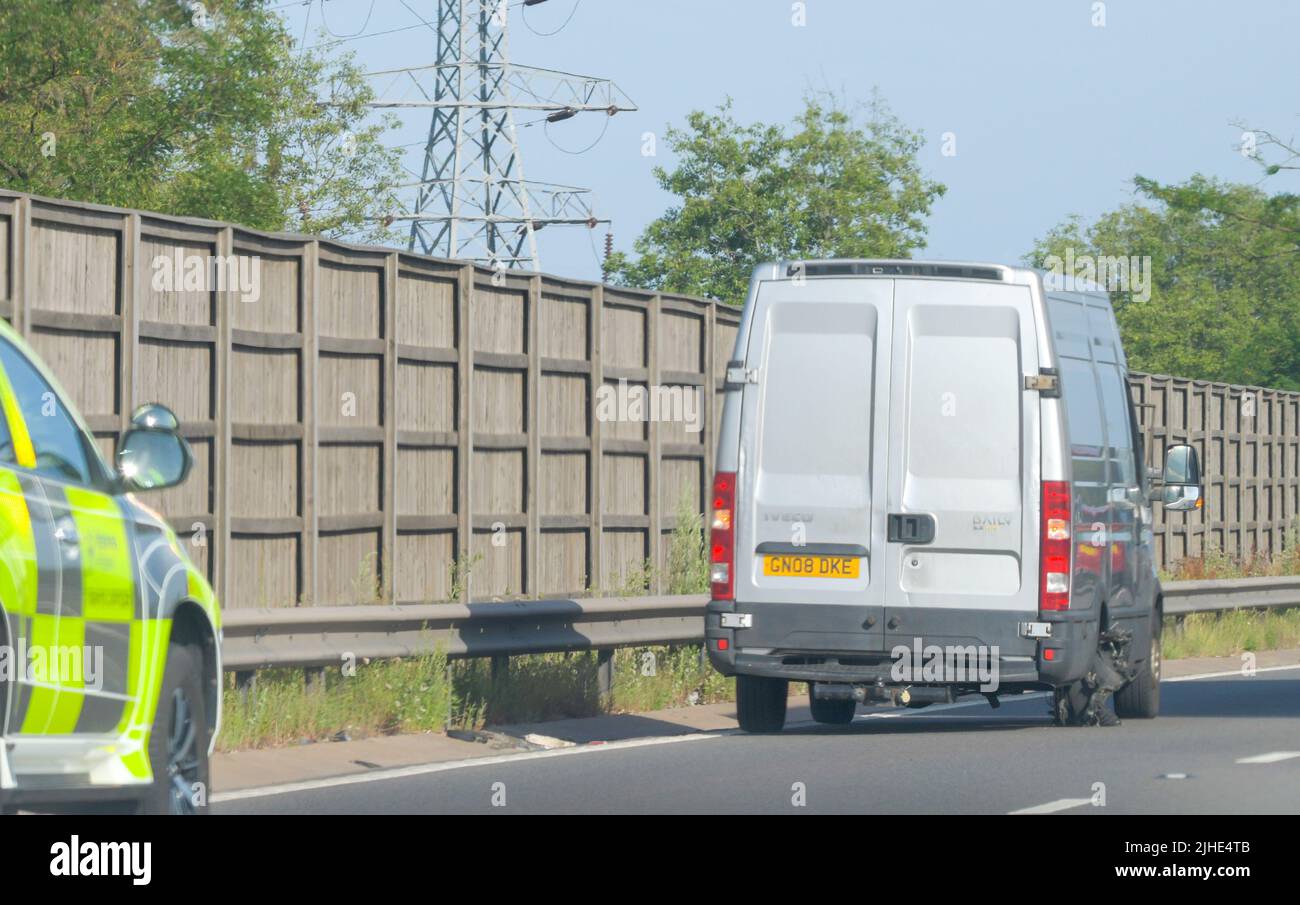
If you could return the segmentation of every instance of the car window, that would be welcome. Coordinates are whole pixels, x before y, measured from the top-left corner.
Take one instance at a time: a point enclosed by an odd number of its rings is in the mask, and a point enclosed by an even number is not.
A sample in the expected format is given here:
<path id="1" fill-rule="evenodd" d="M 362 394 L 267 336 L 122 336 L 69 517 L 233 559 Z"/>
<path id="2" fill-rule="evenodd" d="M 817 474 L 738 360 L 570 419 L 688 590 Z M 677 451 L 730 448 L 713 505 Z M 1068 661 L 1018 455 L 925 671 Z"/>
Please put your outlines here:
<path id="1" fill-rule="evenodd" d="M 7 340 L 0 339 L 0 363 L 5 371 L 24 418 L 36 459 L 35 471 L 63 480 L 90 485 L 99 475 L 99 470 L 93 468 L 87 449 L 87 440 L 63 401 L 26 356 Z M 12 443 L 4 451 L 8 461 L 14 462 Z"/>

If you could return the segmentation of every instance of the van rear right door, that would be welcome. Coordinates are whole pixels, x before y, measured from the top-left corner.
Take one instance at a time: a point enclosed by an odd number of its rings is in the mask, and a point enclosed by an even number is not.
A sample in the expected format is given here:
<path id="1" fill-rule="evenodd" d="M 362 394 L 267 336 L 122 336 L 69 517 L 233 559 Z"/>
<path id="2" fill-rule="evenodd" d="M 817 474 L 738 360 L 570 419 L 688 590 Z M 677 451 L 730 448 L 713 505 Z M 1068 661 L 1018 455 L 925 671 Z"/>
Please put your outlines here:
<path id="1" fill-rule="evenodd" d="M 887 646 L 970 645 L 998 648 L 1000 655 L 1025 658 L 1035 654 L 1035 641 L 1018 636 L 1019 623 L 1038 618 L 1038 507 L 1041 453 L 1038 391 L 1025 387 L 1025 377 L 1039 373 L 1036 324 L 1030 287 L 998 281 L 898 280 L 895 292 L 887 494 L 890 518 L 896 523 L 885 567 L 887 592 L 885 619 Z M 905 536 L 911 521 L 925 528 L 918 537 Z"/>
<path id="2" fill-rule="evenodd" d="M 736 639 L 743 647 L 823 651 L 881 652 L 884 641 L 887 445 L 894 280 L 885 278 L 859 279 L 774 280 L 762 283 L 756 296 L 744 366 L 751 379 L 743 389 L 737 509 L 735 596 L 753 616 L 753 626 Z M 834 574 L 834 564 L 855 561 L 852 574 Z"/>

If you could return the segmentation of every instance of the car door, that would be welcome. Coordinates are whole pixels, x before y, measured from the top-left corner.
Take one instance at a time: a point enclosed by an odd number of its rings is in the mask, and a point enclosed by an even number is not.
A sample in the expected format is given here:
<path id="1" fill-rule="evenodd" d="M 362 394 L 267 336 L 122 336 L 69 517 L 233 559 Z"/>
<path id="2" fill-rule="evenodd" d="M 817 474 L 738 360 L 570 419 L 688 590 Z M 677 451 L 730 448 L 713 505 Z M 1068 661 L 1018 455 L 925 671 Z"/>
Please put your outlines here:
<path id="1" fill-rule="evenodd" d="M 12 715 L 26 710 L 26 698 L 30 693 L 30 685 L 18 683 L 26 668 L 26 656 L 32 621 L 38 610 L 38 587 L 40 579 L 30 513 L 18 465 L 34 466 L 34 457 L 26 438 L 25 432 L 20 429 L 17 436 L 10 430 L 7 412 L 16 410 L 16 401 L 0 369 L 0 610 L 5 622 L 0 627 L 0 641 L 7 646 L 8 661 L 0 680 L 0 737 L 9 734 Z M 22 724 L 20 717 L 13 720 L 15 727 Z"/>
<path id="2" fill-rule="evenodd" d="M 65 399 L 22 350 L 6 337 L 0 337 L 0 353 L 6 426 L 12 437 L 0 486 L 13 528 L 16 555 L 26 550 L 34 563 L 20 597 L 19 633 L 41 662 L 18 680 L 6 731 L 12 734 L 48 735 L 116 734 L 124 728 L 134 700 L 128 685 L 135 620 L 135 595 L 127 527 L 111 491 L 110 475 Z M 26 520 L 17 515 L 19 495 L 26 510 Z M 16 535 L 26 533 L 25 545 Z"/>

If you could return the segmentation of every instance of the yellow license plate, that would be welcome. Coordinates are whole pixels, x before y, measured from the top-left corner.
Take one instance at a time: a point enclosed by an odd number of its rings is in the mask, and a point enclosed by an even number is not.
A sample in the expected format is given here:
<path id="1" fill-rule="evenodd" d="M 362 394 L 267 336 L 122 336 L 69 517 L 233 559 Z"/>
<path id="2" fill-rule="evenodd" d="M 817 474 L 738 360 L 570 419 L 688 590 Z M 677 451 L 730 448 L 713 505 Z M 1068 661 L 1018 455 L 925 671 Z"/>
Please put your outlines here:
<path id="1" fill-rule="evenodd" d="M 860 559 L 856 557 L 792 554 L 764 555 L 764 575 L 772 577 L 854 579 L 859 578 Z"/>

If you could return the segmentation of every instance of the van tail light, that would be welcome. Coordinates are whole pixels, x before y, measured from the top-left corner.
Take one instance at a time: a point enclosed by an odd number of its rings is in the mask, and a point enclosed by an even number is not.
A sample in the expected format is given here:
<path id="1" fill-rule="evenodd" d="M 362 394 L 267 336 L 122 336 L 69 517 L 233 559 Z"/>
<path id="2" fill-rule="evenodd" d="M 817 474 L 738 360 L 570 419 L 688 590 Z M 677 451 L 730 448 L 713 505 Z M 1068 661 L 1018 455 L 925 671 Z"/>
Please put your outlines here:
<path id="1" fill-rule="evenodd" d="M 1069 609 L 1071 573 L 1072 521 L 1070 483 L 1061 481 L 1043 481 L 1041 501 L 1040 608 L 1040 612 L 1060 611 Z"/>
<path id="2" fill-rule="evenodd" d="M 710 577 L 712 600 L 734 600 L 734 575 L 735 541 L 734 525 L 736 474 L 732 472 L 718 472 L 714 476 L 711 509 L 710 558 Z"/>

